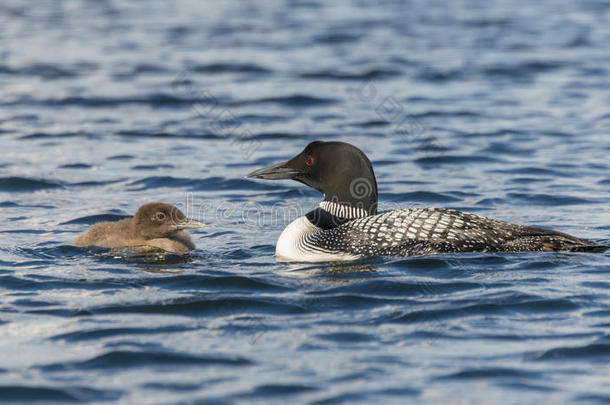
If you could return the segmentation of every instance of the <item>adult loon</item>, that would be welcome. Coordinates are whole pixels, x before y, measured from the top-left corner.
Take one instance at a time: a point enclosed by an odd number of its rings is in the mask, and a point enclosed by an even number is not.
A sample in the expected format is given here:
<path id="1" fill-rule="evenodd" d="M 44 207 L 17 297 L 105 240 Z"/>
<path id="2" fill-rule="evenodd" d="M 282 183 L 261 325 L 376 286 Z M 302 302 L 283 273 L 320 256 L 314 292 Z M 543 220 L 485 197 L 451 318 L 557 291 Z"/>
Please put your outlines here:
<path id="1" fill-rule="evenodd" d="M 101 222 L 93 225 L 84 233 L 79 236 L 73 244 L 77 246 L 97 246 L 115 248 L 130 248 L 131 252 L 146 253 L 152 251 L 162 250 L 171 253 L 185 253 L 196 248 L 186 230 L 202 227 L 206 224 L 188 218 L 175 206 L 164 203 L 155 202 L 146 204 L 140 207 L 133 218 L 124 219 L 114 222 Z"/>
<path id="2" fill-rule="evenodd" d="M 559 232 L 535 227 L 521 226 L 456 210 L 439 208 L 421 208 L 403 209 L 377 213 L 377 185 L 371 162 L 361 150 L 348 143 L 315 141 L 311 143 L 299 154 L 290 160 L 257 170 L 246 176 L 258 179 L 293 179 L 324 193 L 324 199 L 317 208 L 290 223 L 281 234 L 276 245 L 276 254 L 280 259 L 311 262 L 320 261 L 351 260 L 374 256 L 407 256 L 439 253 L 472 252 L 574 251 L 585 251 L 605 248 L 587 241 Z"/>

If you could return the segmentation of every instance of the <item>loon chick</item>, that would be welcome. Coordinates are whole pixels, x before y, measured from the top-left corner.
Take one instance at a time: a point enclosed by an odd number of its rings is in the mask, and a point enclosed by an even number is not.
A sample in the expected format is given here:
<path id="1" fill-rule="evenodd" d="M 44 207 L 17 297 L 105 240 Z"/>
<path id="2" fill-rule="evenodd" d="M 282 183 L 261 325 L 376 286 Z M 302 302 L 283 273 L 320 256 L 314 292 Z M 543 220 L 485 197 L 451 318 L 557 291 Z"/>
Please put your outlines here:
<path id="1" fill-rule="evenodd" d="M 246 176 L 250 178 L 265 179 L 293 179 L 324 193 L 324 199 L 317 208 L 290 223 L 281 234 L 276 245 L 276 256 L 284 260 L 307 261 L 351 260 L 373 256 L 407 256 L 440 253 L 473 252 L 575 251 L 604 250 L 603 246 L 559 232 L 540 228 L 517 225 L 473 214 L 443 208 L 403 209 L 377 213 L 377 184 L 371 163 L 362 151 L 349 143 L 316 141 L 311 143 L 299 154 L 290 160 L 257 170 Z"/>
<path id="2" fill-rule="evenodd" d="M 160 249 L 172 253 L 185 253 L 196 248 L 186 230 L 200 228 L 206 224 L 187 218 L 177 207 L 164 203 L 156 202 L 146 204 L 140 207 L 133 218 L 124 219 L 114 222 L 101 222 L 93 225 L 84 233 L 79 236 L 73 244 L 77 246 L 97 246 L 114 248 L 129 247 L 139 252 L 146 252 L 151 250 Z"/>

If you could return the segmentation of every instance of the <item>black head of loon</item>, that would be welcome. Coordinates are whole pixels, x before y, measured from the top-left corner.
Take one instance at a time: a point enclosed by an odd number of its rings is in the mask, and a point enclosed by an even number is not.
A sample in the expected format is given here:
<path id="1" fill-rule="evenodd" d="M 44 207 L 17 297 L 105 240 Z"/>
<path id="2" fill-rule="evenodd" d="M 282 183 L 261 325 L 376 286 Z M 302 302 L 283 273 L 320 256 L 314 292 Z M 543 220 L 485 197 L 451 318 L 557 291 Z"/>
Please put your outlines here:
<path id="1" fill-rule="evenodd" d="M 325 197 L 324 201 L 336 203 L 365 211 L 367 216 L 377 214 L 377 201 L 378 197 L 377 184 L 371 162 L 361 150 L 350 144 L 342 142 L 330 142 L 316 141 L 309 144 L 303 151 L 293 158 L 249 173 L 246 177 L 261 179 L 292 179 L 305 184 L 323 193 Z"/>

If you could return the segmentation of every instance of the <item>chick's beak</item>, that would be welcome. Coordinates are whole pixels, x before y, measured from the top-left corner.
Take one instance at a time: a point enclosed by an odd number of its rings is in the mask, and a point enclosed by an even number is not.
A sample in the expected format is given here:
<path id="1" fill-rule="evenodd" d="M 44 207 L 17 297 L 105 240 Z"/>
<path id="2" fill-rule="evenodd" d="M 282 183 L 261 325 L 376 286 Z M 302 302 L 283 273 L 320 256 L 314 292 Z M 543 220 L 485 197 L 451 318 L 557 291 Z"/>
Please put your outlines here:
<path id="1" fill-rule="evenodd" d="M 206 224 L 202 222 L 191 219 L 187 219 L 187 221 L 179 223 L 173 224 L 172 227 L 175 230 L 184 230 L 201 228 L 205 226 L 206 226 Z"/>

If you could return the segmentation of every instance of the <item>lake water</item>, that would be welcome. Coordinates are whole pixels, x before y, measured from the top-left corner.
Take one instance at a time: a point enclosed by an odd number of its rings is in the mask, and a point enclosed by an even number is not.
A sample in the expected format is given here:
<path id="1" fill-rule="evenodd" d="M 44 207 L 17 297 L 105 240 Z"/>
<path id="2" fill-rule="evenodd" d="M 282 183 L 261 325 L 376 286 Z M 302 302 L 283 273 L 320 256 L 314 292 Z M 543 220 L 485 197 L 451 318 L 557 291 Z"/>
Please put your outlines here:
<path id="1" fill-rule="evenodd" d="M 610 243 L 610 3 L 606 1 L 302 1 L 40 1 L 4 0 L 0 12 L 0 403 L 60 402 L 167 404 L 222 403 L 535 403 L 607 403 L 610 399 L 610 253 L 473 254 L 378 259 L 346 264 L 300 264 L 275 262 L 274 247 L 279 233 L 293 219 L 311 209 L 321 199 L 319 193 L 295 182 L 263 182 L 243 178 L 251 170 L 294 156 L 312 140 L 340 140 L 356 144 L 371 158 L 378 178 L 381 209 L 434 206 L 455 208 L 517 223 L 549 227 L 602 243 Z M 77 235 L 95 222 L 132 215 L 141 204 L 151 201 L 169 201 L 210 226 L 191 233 L 198 248 L 187 258 L 169 257 L 164 261 L 128 259 L 70 246 Z"/>

